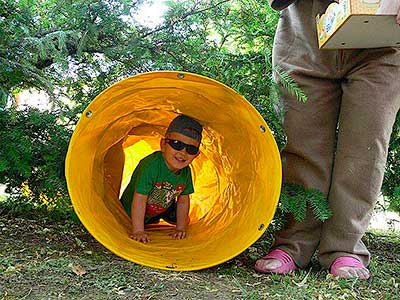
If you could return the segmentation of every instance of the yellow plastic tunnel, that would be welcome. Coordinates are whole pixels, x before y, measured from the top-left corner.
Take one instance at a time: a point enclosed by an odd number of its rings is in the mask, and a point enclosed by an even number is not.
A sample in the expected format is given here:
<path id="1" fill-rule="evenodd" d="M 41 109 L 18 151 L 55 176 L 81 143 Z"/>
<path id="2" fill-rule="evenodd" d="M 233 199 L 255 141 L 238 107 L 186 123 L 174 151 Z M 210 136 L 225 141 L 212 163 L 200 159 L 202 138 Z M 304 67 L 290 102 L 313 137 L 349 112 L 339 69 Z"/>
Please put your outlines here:
<path id="1" fill-rule="evenodd" d="M 161 269 L 176 270 L 198 270 L 216 265 L 235 257 L 256 241 L 270 224 L 277 206 L 281 185 L 281 163 L 276 143 L 266 123 L 253 106 L 234 90 L 218 82 L 202 76 L 183 72 L 163 71 L 142 74 L 125 79 L 111 86 L 96 97 L 83 113 L 74 131 L 69 147 L 66 163 L 66 178 L 73 206 L 82 223 L 97 240 L 116 255 L 139 264 Z M 129 181 L 133 171 L 140 159 L 157 150 L 168 125 L 180 112 L 198 120 L 204 126 L 201 153 L 193 162 L 191 167 L 195 191 L 191 196 L 190 221 L 187 239 L 174 240 L 168 235 L 172 227 L 163 222 L 149 229 L 151 241 L 148 245 L 129 239 L 130 219 L 120 203 L 119 198 Z"/>

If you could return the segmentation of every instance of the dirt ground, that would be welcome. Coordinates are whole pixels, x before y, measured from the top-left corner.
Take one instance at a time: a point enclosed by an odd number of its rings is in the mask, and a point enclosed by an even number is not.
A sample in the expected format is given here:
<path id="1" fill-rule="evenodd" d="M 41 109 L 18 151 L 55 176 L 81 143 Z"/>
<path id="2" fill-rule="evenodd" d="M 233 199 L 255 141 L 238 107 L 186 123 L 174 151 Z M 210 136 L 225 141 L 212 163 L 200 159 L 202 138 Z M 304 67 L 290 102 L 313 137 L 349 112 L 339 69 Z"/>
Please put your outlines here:
<path id="1" fill-rule="evenodd" d="M 365 240 L 375 256 L 370 268 L 375 275 L 373 279 L 366 282 L 337 280 L 329 275 L 315 264 L 309 269 L 287 276 L 268 276 L 254 272 L 253 267 L 255 259 L 264 254 L 269 246 L 270 236 L 265 236 L 239 256 L 225 263 L 210 269 L 192 272 L 181 272 L 163 271 L 141 266 L 124 260 L 111 253 L 90 236 L 80 224 L 52 221 L 45 218 L 26 218 L 5 215 L 0 217 L 0 299 L 222 299 L 393 299 L 400 299 L 399 285 L 400 281 L 400 234 L 396 232 L 387 232 L 376 234 L 369 233 Z"/>

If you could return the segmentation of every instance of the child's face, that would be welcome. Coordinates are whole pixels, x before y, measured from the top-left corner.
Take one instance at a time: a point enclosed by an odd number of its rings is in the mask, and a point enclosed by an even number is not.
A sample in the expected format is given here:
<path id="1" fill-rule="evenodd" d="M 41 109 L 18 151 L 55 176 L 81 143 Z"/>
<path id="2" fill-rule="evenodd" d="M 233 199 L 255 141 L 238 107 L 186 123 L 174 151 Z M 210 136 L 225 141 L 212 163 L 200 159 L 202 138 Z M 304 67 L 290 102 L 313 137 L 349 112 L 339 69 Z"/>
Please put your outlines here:
<path id="1" fill-rule="evenodd" d="M 174 173 L 182 169 L 187 166 L 198 156 L 200 152 L 198 152 L 195 154 L 189 154 L 188 151 L 193 153 L 193 149 L 186 149 L 189 147 L 185 146 L 183 149 L 179 150 L 174 149 L 169 143 L 171 143 L 176 147 L 175 145 L 182 146 L 181 142 L 187 145 L 190 145 L 195 147 L 199 147 L 200 143 L 196 140 L 176 132 L 172 132 L 167 134 L 167 136 L 161 140 L 160 144 L 162 153 L 167 166 Z M 193 148 L 192 146 L 188 148 Z"/>

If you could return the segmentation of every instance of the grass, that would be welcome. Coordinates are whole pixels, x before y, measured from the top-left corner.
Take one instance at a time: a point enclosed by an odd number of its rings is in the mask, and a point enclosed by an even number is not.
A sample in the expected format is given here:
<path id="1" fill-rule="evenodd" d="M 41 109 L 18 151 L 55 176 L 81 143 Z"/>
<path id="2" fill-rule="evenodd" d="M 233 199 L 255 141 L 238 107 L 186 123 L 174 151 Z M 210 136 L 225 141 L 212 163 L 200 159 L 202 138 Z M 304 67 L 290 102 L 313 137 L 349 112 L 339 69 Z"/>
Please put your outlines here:
<path id="1" fill-rule="evenodd" d="M 374 275 L 370 281 L 339 280 L 332 277 L 315 263 L 312 267 L 295 274 L 284 276 L 272 275 L 268 276 L 254 272 L 253 267 L 256 258 L 264 254 L 269 246 L 269 235 L 256 243 L 239 256 L 223 264 L 209 269 L 193 272 L 172 272 L 143 267 L 121 259 L 108 251 L 92 238 L 81 225 L 62 222 L 57 222 L 42 218 L 15 217 L 15 215 L 3 214 L 0 219 L 0 299 L 220 299 L 224 300 L 233 299 L 366 299 L 400 299 L 400 232 L 368 232 L 364 241 L 372 252 L 373 258 L 370 269 Z"/>

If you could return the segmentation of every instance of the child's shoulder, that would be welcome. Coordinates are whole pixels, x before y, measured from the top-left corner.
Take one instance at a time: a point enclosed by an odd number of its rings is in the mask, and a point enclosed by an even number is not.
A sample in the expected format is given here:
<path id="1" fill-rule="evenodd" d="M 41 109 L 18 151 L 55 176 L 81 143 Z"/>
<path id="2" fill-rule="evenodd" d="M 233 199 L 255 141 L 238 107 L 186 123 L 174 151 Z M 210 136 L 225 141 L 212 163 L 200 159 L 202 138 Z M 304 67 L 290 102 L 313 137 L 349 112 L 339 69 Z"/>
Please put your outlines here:
<path id="1" fill-rule="evenodd" d="M 139 163 L 140 165 L 145 166 L 156 164 L 158 164 L 160 160 L 163 160 L 161 151 L 156 151 L 152 153 L 143 158 Z"/>

